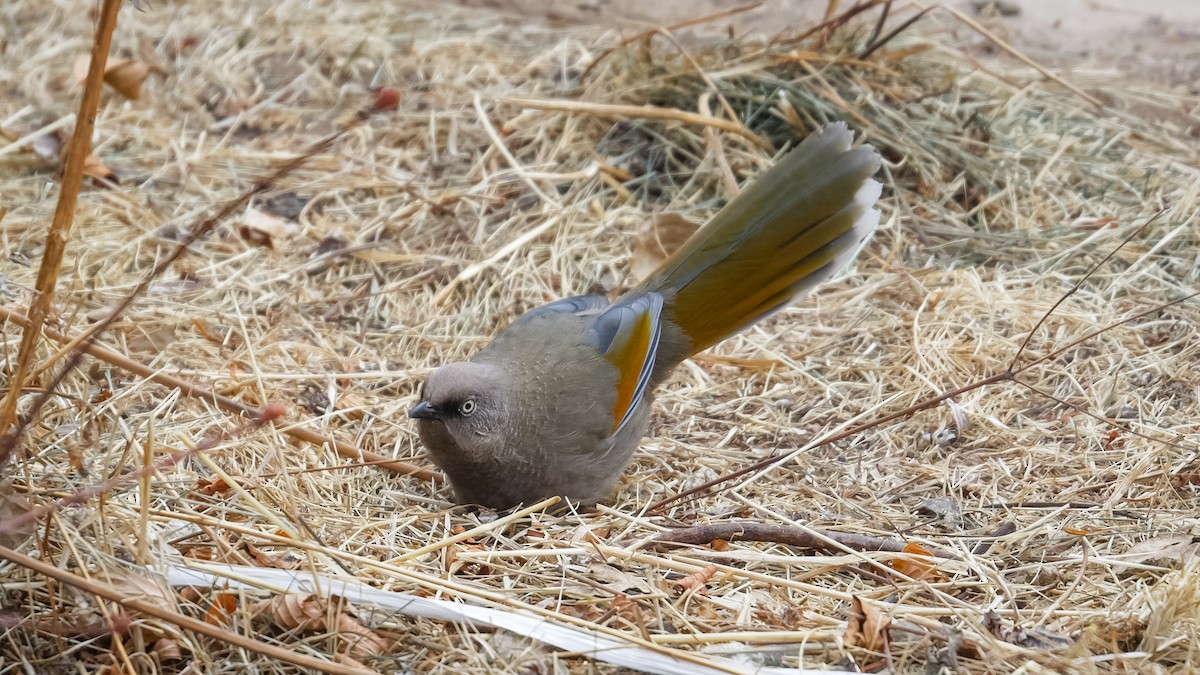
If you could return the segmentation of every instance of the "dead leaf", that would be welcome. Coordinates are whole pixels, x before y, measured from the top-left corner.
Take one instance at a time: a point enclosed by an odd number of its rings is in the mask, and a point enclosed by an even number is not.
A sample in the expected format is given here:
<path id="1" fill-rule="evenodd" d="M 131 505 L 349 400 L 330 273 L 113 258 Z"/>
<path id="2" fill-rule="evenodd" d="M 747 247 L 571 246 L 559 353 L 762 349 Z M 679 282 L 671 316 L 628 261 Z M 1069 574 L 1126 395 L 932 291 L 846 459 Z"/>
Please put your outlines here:
<path id="1" fill-rule="evenodd" d="M 983 615 L 983 626 L 996 637 L 1007 642 L 1032 649 L 1065 649 L 1074 645 L 1075 641 L 1067 636 L 1061 635 L 1045 628 L 1036 626 L 1029 629 L 1023 628 L 1002 617 L 994 611 L 990 610 Z"/>
<path id="2" fill-rule="evenodd" d="M 374 97 L 372 110 L 377 112 L 395 110 L 399 108 L 401 100 L 401 95 L 398 89 L 390 87 L 381 87 L 371 90 Z"/>
<path id="3" fill-rule="evenodd" d="M 607 524 L 597 525 L 592 525 L 585 523 L 577 527 L 571 535 L 570 540 L 575 543 L 581 543 L 600 544 L 611 532 L 611 526 Z"/>
<path id="4" fill-rule="evenodd" d="M 31 520 L 15 527 L 10 526 L 18 516 L 22 516 L 31 510 L 31 505 L 24 495 L 16 492 L 11 481 L 7 479 L 0 481 L 0 545 L 14 550 L 38 529 L 36 520 Z"/>
<path id="5" fill-rule="evenodd" d="M 718 569 L 715 564 L 710 564 L 700 570 L 675 581 L 673 583 L 685 592 L 692 591 L 699 593 L 703 592 L 706 584 L 717 573 Z"/>
<path id="6" fill-rule="evenodd" d="M 109 584 L 127 597 L 137 598 L 149 603 L 177 611 L 176 593 L 160 580 L 139 574 L 129 570 L 119 570 L 109 577 Z"/>
<path id="7" fill-rule="evenodd" d="M 175 639 L 163 637 L 156 641 L 153 645 L 151 651 L 157 656 L 160 661 L 178 661 L 184 659 L 178 642 Z"/>
<path id="8" fill-rule="evenodd" d="M 902 551 L 904 555 L 895 559 L 890 562 L 891 567 L 898 572 L 915 580 L 927 579 L 931 581 L 946 581 L 946 576 L 935 566 L 933 553 L 924 547 L 914 542 L 908 542 Z"/>
<path id="9" fill-rule="evenodd" d="M 376 657 L 385 653 L 387 649 L 387 641 L 376 633 L 362 624 L 345 612 L 338 613 L 337 628 L 340 637 L 347 642 L 348 646 L 344 653 L 356 659 Z"/>
<path id="10" fill-rule="evenodd" d="M 1167 534 L 1153 537 L 1137 543 L 1130 547 L 1127 552 L 1119 557 L 1121 561 L 1141 564 L 1165 566 L 1186 565 L 1200 560 L 1200 537 L 1189 534 Z"/>
<path id="11" fill-rule="evenodd" d="M 644 280 L 670 255 L 684 242 L 696 232 L 699 226 L 691 221 L 677 214 L 667 213 L 655 217 L 634 242 L 630 267 L 630 271 L 635 279 Z"/>
<path id="12" fill-rule="evenodd" d="M 294 629 L 306 632 L 326 632 L 330 627 L 327 618 L 333 615 L 336 631 L 347 644 L 346 648 L 338 651 L 353 659 L 369 658 L 386 653 L 387 641 L 342 610 L 337 605 L 327 606 L 312 594 L 287 594 L 257 603 L 253 608 L 254 614 L 265 614 L 276 624 L 285 629 Z"/>
<path id="13" fill-rule="evenodd" d="M 920 515 L 936 517 L 952 525 L 956 525 L 961 523 L 961 513 L 960 509 L 953 499 L 947 496 L 939 497 L 925 500 L 921 505 L 917 507 L 916 512 Z"/>
<path id="14" fill-rule="evenodd" d="M 618 615 L 636 625 L 644 625 L 643 615 L 640 608 L 636 602 L 623 593 L 614 597 L 610 605 L 609 611 L 614 614 Z"/>
<path id="15" fill-rule="evenodd" d="M 617 595 L 633 593 L 646 594 L 653 594 L 653 589 L 646 578 L 629 573 L 602 561 L 592 560 L 588 565 L 588 580 L 598 584 Z"/>
<path id="16" fill-rule="evenodd" d="M 237 595 L 229 592 L 220 592 L 215 595 L 210 605 L 203 618 L 206 623 L 217 626 L 224 626 L 229 624 L 231 618 L 237 609 Z"/>
<path id="17" fill-rule="evenodd" d="M 94 179 L 101 184 L 105 182 L 116 183 L 120 182 L 119 178 L 113 170 L 101 162 L 95 154 L 90 154 L 84 159 L 83 174 Z"/>
<path id="18" fill-rule="evenodd" d="M 351 391 L 345 391 L 338 395 L 334 410 L 339 413 L 342 418 L 354 421 L 363 420 L 368 406 L 365 398 L 360 393 Z"/>
<path id="19" fill-rule="evenodd" d="M 117 63 L 108 64 L 104 77 L 105 82 L 124 97 L 133 100 L 139 99 L 142 85 L 150 71 L 150 67 L 141 63 L 119 59 Z"/>
<path id="20" fill-rule="evenodd" d="M 325 236 L 309 255 L 310 262 L 305 271 L 310 275 L 317 275 L 331 268 L 342 255 L 338 252 L 343 252 L 349 245 L 348 239 L 338 233 L 333 233 Z"/>
<path id="21" fill-rule="evenodd" d="M 278 626 L 285 629 L 298 629 L 304 631 L 323 631 L 326 625 L 324 609 L 316 596 L 309 594 L 289 593 L 256 603 L 251 610 L 253 615 L 265 615 Z"/>
<path id="22" fill-rule="evenodd" d="M 234 490 L 222 477 L 213 477 L 211 478 L 202 478 L 197 481 L 197 485 L 194 491 L 207 496 L 217 496 L 222 498 L 230 496 Z"/>
<path id="23" fill-rule="evenodd" d="M 141 86 L 151 70 L 147 65 L 126 59 L 107 59 L 105 66 L 104 81 L 117 92 L 128 99 L 137 100 L 140 96 Z M 85 83 L 90 65 L 90 54 L 85 54 L 78 56 L 73 67 L 77 82 Z"/>
<path id="24" fill-rule="evenodd" d="M 851 599 L 851 606 L 844 637 L 845 645 L 852 647 L 859 647 L 879 653 L 887 643 L 890 618 L 883 614 L 881 610 L 872 603 L 866 601 L 854 595 Z"/>
<path id="25" fill-rule="evenodd" d="M 297 223 L 279 217 L 271 213 L 255 208 L 249 208 L 243 216 L 238 226 L 238 232 L 241 237 L 252 244 L 273 249 L 276 241 L 288 240 L 300 232 L 300 227 Z"/>

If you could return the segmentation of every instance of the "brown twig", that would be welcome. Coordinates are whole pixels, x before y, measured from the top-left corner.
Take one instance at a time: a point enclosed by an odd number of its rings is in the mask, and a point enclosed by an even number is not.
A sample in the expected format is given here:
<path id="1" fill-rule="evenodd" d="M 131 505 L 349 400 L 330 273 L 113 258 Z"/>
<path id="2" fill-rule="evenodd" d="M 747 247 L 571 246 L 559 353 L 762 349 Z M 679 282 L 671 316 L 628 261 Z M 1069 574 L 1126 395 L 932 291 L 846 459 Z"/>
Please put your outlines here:
<path id="1" fill-rule="evenodd" d="M 332 145 L 335 141 L 370 117 L 371 111 L 363 111 L 351 123 L 313 143 L 301 153 L 279 164 L 272 172 L 260 178 L 247 190 L 225 204 L 215 213 L 189 230 L 174 249 L 164 256 L 112 310 L 107 316 L 74 339 L 75 348 L 67 352 L 66 361 L 43 391 L 34 401 L 28 414 L 0 438 L 0 466 L 2 466 L 19 443 L 27 427 L 65 379 L 80 363 L 87 349 L 103 332 L 120 318 L 132 303 L 146 291 L 152 282 L 160 276 L 196 242 L 205 237 L 221 222 L 246 206 L 253 197 L 267 190 L 302 165 L 313 156 Z"/>
<path id="2" fill-rule="evenodd" d="M 365 675 L 375 671 L 319 659 L 244 636 L 167 608 L 155 603 L 129 596 L 111 586 L 97 582 L 0 545 L 0 557 L 30 570 L 35 573 L 117 603 L 130 610 L 212 638 L 236 647 L 257 653 L 270 658 L 333 675 Z"/>
<path id="3" fill-rule="evenodd" d="M 131 472 L 117 475 L 101 483 L 66 495 L 57 500 L 27 511 L 0 523 L 0 533 L 19 533 L 25 526 L 50 514 L 71 506 L 85 503 L 99 496 L 106 494 L 122 484 L 148 477 L 178 464 L 195 455 L 213 448 L 226 439 L 243 435 L 275 420 L 283 414 L 284 407 L 280 404 L 269 404 L 256 410 L 254 418 L 232 432 L 220 432 L 207 436 L 193 447 L 173 453 L 158 461 Z"/>
<path id="4" fill-rule="evenodd" d="M 1111 323 L 1103 327 L 1088 333 L 1022 366 L 1019 371 L 1027 370 L 1033 366 L 1054 358 L 1079 345 L 1099 335 L 1131 322 L 1200 296 L 1200 290 L 1183 295 L 1173 300 L 1153 306 L 1146 310 L 1134 314 L 1119 321 Z"/>
<path id="5" fill-rule="evenodd" d="M 8 380 L 8 392 L 0 408 L 0 434 L 6 434 L 16 423 L 18 401 L 41 336 L 41 330 L 49 315 L 66 245 L 74 219 L 76 203 L 82 186 L 86 159 L 89 155 L 107 58 L 120 7 L 120 0 L 104 0 L 92 44 L 90 62 L 74 130 L 65 161 L 59 195 L 52 221 L 46 235 L 45 247 L 35 284 L 35 292 L 29 306 L 30 323 L 24 328 L 14 369 Z M 13 448 L 0 444 L 0 467 L 4 466 Z"/>
<path id="6" fill-rule="evenodd" d="M 786 525 L 755 522 L 718 522 L 667 530 L 654 537 L 653 544 L 680 544 L 705 545 L 715 540 L 773 542 L 810 550 L 840 552 L 842 547 L 857 551 L 880 551 L 901 553 L 907 544 L 902 539 Z M 931 549 L 933 555 L 948 559 L 961 559 L 958 555 L 948 551 Z"/>
<path id="7" fill-rule="evenodd" d="M 1013 373 L 1005 372 L 994 375 L 934 397 L 922 401 L 868 423 L 827 436 L 812 444 L 812 448 L 821 447 L 858 434 L 866 430 L 909 415 L 934 406 L 943 401 L 991 384 L 1012 379 Z M 670 504 L 747 474 L 767 467 L 784 457 L 783 453 L 776 452 L 743 468 L 724 474 L 702 484 L 667 497 L 655 502 L 646 508 L 647 513 L 655 513 Z"/>
<path id="8" fill-rule="evenodd" d="M 1158 211 L 1139 227 L 1135 229 L 1121 241 L 1121 243 L 1095 264 L 1065 293 L 1042 315 L 1038 321 L 1025 337 L 1009 364 L 1008 371 L 1013 372 L 1025 350 L 1035 334 L 1057 309 L 1064 302 L 1080 290 L 1083 284 L 1106 263 L 1110 260 L 1131 241 L 1162 215 L 1165 211 L 1165 207 L 1161 207 Z"/>
<path id="9" fill-rule="evenodd" d="M 862 61 L 868 58 L 873 54 L 926 15 L 932 8 L 927 8 L 922 10 L 915 15 L 906 20 L 886 35 L 876 42 L 874 36 L 868 43 L 869 46 L 863 50 L 859 57 Z M 886 15 L 886 7 L 890 6 L 890 2 L 885 8 L 885 17 Z"/>
<path id="10" fill-rule="evenodd" d="M 147 366 L 93 341 L 79 346 L 82 352 L 158 384 L 176 389 L 187 396 L 211 402 L 224 410 L 251 418 L 258 413 L 258 409 L 226 396 L 221 395 L 201 385 Z M 399 474 L 410 475 L 425 480 L 441 480 L 441 474 L 432 470 L 364 450 L 302 426 L 290 426 L 279 429 L 284 433 L 296 439 L 331 448 L 341 456 L 385 469 Z M 10 321 L 19 325 L 27 325 L 28 319 L 22 315 L 0 306 L 0 320 Z M 46 336 L 60 343 L 70 343 L 78 340 L 48 328 L 44 331 Z"/>
<path id="11" fill-rule="evenodd" d="M 890 14 L 892 4 L 892 0 L 884 0 L 883 7 L 870 36 L 865 42 L 869 45 L 873 45 L 880 35 Z"/>
<path id="12" fill-rule="evenodd" d="M 1043 356 L 1021 367 L 1013 368 L 1032 336 L 1064 301 L 1079 290 L 1082 284 L 1163 213 L 1165 209 L 1160 209 L 1085 273 L 1084 277 L 1053 304 L 1040 318 L 1029 332 L 1012 360 L 1008 369 L 934 397 L 922 401 L 864 424 L 827 436 L 812 444 L 813 448 L 824 446 L 931 407 L 943 401 L 989 385 L 1007 381 L 1013 381 L 1038 393 L 1044 393 L 1031 385 L 1017 380 L 1016 375 L 1076 345 L 1082 340 L 1074 341 L 1063 348 Z M 767 467 L 784 457 L 785 453 L 775 452 L 766 457 L 745 467 L 719 476 L 702 484 L 656 501 L 647 507 L 647 513 L 656 513 L 666 506 L 742 476 Z M 1084 340 L 1141 316 L 1157 311 L 1200 295 L 1199 291 L 1150 308 L 1144 312 L 1085 336 Z M 1104 422 L 1121 428 L 1146 439 L 1171 445 L 1170 442 L 1133 431 L 1073 404 L 1048 396 L 1052 399 Z"/>
<path id="13" fill-rule="evenodd" d="M 1096 107 L 1103 108 L 1103 102 L 1085 92 L 1077 86 L 1052 73 L 1044 67 L 951 5 L 940 3 L 931 7 L 938 7 L 950 13 L 958 19 L 1008 53 L 1051 80 L 1073 92 Z"/>
<path id="14" fill-rule="evenodd" d="M 854 5 L 841 14 L 832 17 L 819 23 L 800 34 L 789 38 L 773 40 L 771 44 L 793 44 L 798 43 L 819 32 L 826 30 L 835 30 L 849 21 L 856 16 L 888 0 L 869 0 Z"/>

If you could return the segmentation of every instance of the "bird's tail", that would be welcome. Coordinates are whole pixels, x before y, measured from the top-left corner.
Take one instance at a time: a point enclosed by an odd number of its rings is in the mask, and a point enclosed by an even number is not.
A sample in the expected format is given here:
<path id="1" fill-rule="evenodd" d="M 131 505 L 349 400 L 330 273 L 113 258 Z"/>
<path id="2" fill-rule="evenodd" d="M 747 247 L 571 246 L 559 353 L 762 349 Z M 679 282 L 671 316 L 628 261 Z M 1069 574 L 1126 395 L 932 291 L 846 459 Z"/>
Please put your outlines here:
<path id="1" fill-rule="evenodd" d="M 673 300 L 671 317 L 687 338 L 684 357 L 699 352 L 784 307 L 793 299 L 833 276 L 852 260 L 878 224 L 880 213 L 873 207 L 881 192 L 881 185 L 870 177 L 880 168 L 880 158 L 870 145 L 851 148 L 852 134 L 843 123 L 835 123 L 811 135 L 762 176 L 758 177 L 661 265 L 634 292 L 658 292 Z"/>

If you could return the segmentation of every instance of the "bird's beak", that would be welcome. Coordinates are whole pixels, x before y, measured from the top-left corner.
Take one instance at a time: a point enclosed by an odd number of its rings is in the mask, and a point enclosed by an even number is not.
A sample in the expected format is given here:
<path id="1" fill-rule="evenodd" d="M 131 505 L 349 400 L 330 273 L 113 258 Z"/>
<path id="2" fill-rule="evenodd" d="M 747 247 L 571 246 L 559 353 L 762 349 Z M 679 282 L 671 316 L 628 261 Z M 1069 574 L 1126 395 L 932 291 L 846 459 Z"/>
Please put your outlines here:
<path id="1" fill-rule="evenodd" d="M 431 420 L 439 418 L 439 411 L 431 404 L 427 401 L 422 401 L 406 412 L 407 416 L 412 419 L 429 419 Z"/>

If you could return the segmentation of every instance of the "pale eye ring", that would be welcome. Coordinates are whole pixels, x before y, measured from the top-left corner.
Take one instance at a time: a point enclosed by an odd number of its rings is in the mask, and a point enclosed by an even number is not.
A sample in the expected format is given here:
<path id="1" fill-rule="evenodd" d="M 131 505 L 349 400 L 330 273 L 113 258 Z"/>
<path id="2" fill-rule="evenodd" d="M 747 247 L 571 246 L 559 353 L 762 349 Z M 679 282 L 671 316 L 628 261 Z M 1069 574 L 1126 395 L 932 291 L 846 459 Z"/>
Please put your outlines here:
<path id="1" fill-rule="evenodd" d="M 477 405 L 474 399 L 467 399 L 460 404 L 459 411 L 463 416 L 468 416 L 474 413 L 477 407 Z"/>

